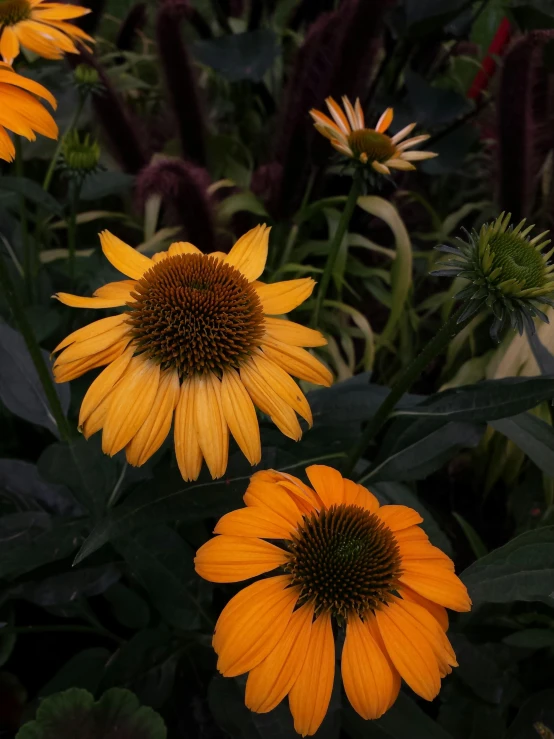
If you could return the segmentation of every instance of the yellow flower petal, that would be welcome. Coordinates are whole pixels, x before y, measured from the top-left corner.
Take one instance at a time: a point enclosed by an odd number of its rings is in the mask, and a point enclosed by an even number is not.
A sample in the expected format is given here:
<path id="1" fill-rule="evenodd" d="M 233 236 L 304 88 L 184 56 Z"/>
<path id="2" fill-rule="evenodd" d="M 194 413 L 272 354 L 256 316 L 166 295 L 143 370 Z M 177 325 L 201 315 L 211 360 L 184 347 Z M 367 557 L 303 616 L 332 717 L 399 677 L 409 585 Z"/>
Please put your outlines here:
<path id="1" fill-rule="evenodd" d="M 108 231 L 104 231 L 99 234 L 103 252 L 106 257 L 115 268 L 127 276 L 139 281 L 145 272 L 153 266 L 152 260 L 142 254 L 116 237 Z"/>
<path id="2" fill-rule="evenodd" d="M 235 244 L 229 253 L 223 260 L 228 264 L 237 269 L 251 282 L 255 280 L 262 274 L 267 260 L 269 233 L 271 229 L 264 224 L 258 226 L 244 234 Z"/>
<path id="3" fill-rule="evenodd" d="M 87 419 L 114 388 L 125 372 L 129 364 L 134 353 L 134 347 L 130 346 L 123 354 L 104 369 L 93 382 L 90 386 L 83 399 L 80 410 L 78 425 L 82 427 Z"/>
<path id="4" fill-rule="evenodd" d="M 225 420 L 233 436 L 241 450 L 252 465 L 259 464 L 261 457 L 261 444 L 259 427 L 255 407 L 236 370 L 230 367 L 222 374 L 221 389 L 221 406 Z"/>
<path id="5" fill-rule="evenodd" d="M 258 506 L 251 506 L 229 512 L 219 520 L 214 530 L 215 534 L 223 534 L 228 536 L 267 539 L 291 539 L 292 527 L 287 520 L 274 511 L 266 507 Z"/>
<path id="6" fill-rule="evenodd" d="M 300 279 L 292 280 L 268 284 L 260 284 L 255 287 L 256 291 L 261 302 L 264 313 L 270 315 L 281 315 L 287 313 L 297 307 L 307 299 L 312 293 L 316 282 L 310 278 L 302 278 Z"/>
<path id="7" fill-rule="evenodd" d="M 264 338 L 262 342 L 263 346 L 263 351 L 265 355 L 292 375 L 299 378 L 319 385 L 330 386 L 332 383 L 332 374 L 318 359 L 302 348 L 288 345 L 269 338 Z"/>
<path id="8" fill-rule="evenodd" d="M 195 417 L 194 406 L 195 402 L 193 380 L 189 378 L 182 383 L 178 402 L 175 413 L 174 436 L 175 450 L 178 466 L 184 481 L 196 480 L 200 472 L 202 464 L 202 455 L 195 428 Z"/>
<path id="9" fill-rule="evenodd" d="M 304 347 L 315 347 L 327 345 L 327 340 L 319 331 L 305 327 L 295 322 L 269 316 L 264 319 L 267 334 L 272 338 L 278 341 L 295 346 Z"/>
<path id="10" fill-rule="evenodd" d="M 228 452 L 228 427 L 223 413 L 221 401 L 221 384 L 215 375 L 210 372 L 193 378 L 194 406 L 194 423 L 199 446 L 213 479 L 221 477 L 225 472 L 227 466 Z"/>
<path id="11" fill-rule="evenodd" d="M 375 130 L 379 133 L 384 133 L 388 129 L 392 122 L 393 118 L 393 109 L 388 107 L 378 120 Z"/>
<path id="12" fill-rule="evenodd" d="M 208 581 L 222 583 L 243 581 L 270 571 L 285 564 L 288 560 L 286 552 L 272 544 L 261 539 L 227 535 L 220 535 L 209 540 L 199 549 L 195 558 L 195 567 L 198 574 Z"/>
<path id="13" fill-rule="evenodd" d="M 310 427 L 313 425 L 313 420 L 311 410 L 308 402 L 304 394 L 296 383 L 286 371 L 266 357 L 262 352 L 252 354 L 251 361 L 259 373 L 268 383 L 274 390 L 281 399 L 303 418 L 305 419 Z"/>

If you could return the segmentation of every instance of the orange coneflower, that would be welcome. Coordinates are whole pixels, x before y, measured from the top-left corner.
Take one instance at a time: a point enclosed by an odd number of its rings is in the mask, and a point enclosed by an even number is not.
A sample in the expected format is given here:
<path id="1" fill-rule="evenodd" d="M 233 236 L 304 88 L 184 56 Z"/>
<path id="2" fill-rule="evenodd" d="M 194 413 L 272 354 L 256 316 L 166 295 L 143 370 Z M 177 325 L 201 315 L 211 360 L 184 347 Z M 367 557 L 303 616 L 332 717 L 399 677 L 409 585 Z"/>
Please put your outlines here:
<path id="1" fill-rule="evenodd" d="M 428 134 L 406 139 L 415 127 L 416 123 L 410 124 L 390 138 L 386 133 L 393 120 L 393 109 L 389 108 L 382 114 L 374 130 L 365 127 L 364 114 L 358 98 L 353 106 L 347 96 L 342 97 L 344 112 L 332 97 L 325 99 L 332 118 L 313 108 L 310 113 L 315 123 L 315 128 L 323 135 L 329 139 L 336 150 L 348 157 L 370 166 L 376 171 L 382 174 L 390 174 L 390 169 L 407 170 L 416 169 L 411 162 L 434 158 L 437 153 L 422 151 L 406 151 L 428 139 Z"/>
<path id="2" fill-rule="evenodd" d="M 423 520 L 415 510 L 401 505 L 381 505 L 365 487 L 343 478 L 337 470 L 316 464 L 306 469 L 312 488 L 291 475 L 269 470 L 254 474 L 244 497 L 247 507 L 222 516 L 215 529 L 216 536 L 200 548 L 195 559 L 196 572 L 211 582 L 239 582 L 280 568 L 280 574 L 253 583 L 233 597 L 218 618 L 213 641 L 221 674 L 231 677 L 248 672 L 245 703 L 253 712 L 269 712 L 287 695 L 297 731 L 304 736 L 314 734 L 326 715 L 334 679 L 335 661 L 333 621 L 346 632 L 341 661 L 342 679 L 347 696 L 354 709 L 365 719 L 378 718 L 396 701 L 402 679 L 419 695 L 430 701 L 439 693 L 441 679 L 458 663 L 446 634 L 448 619 L 445 608 L 467 612 L 471 604 L 465 587 L 455 574 L 452 561 L 431 543 L 419 525 Z"/>
<path id="3" fill-rule="evenodd" d="M 68 21 L 83 16 L 91 11 L 87 8 L 68 4 L 47 2 L 40 0 L 4 0 L 0 5 L 0 55 L 10 65 L 19 54 L 22 46 L 42 57 L 50 59 L 61 59 L 64 53 L 79 53 L 74 41 L 95 43 L 93 39 L 81 29 Z"/>
<path id="4" fill-rule="evenodd" d="M 159 448 L 169 433 L 175 411 L 174 439 L 178 465 L 185 480 L 197 479 L 204 458 L 214 479 L 223 476 L 227 466 L 229 430 L 252 465 L 261 459 L 261 444 L 255 405 L 268 415 L 284 434 L 298 441 L 302 433 L 296 413 L 312 424 L 309 403 L 291 375 L 316 384 L 330 385 L 331 373 L 304 348 L 325 345 L 325 338 L 317 331 L 277 317 L 298 307 L 312 292 L 315 282 L 310 278 L 265 284 L 257 281 L 264 269 L 267 256 L 269 230 L 265 225 L 254 228 L 238 240 L 228 255 L 218 252 L 205 255 L 189 242 L 173 243 L 167 251 L 148 258 L 106 231 L 100 234 L 104 254 L 115 267 L 131 279 L 106 284 L 88 298 L 59 293 L 55 297 L 68 306 L 88 308 L 126 307 L 123 313 L 97 321 L 71 334 L 56 347 L 55 378 L 59 383 L 73 379 L 93 368 L 109 365 L 91 384 L 81 406 L 79 425 L 87 438 L 103 427 L 103 451 L 111 456 L 124 448 L 129 464 L 140 466 Z"/>
<path id="5" fill-rule="evenodd" d="M 36 132 L 49 138 L 56 139 L 58 135 L 58 128 L 52 116 L 34 96 L 46 99 L 55 110 L 56 101 L 52 94 L 43 86 L 18 74 L 8 65 L 0 62 L 0 158 L 11 162 L 15 156 L 15 147 L 7 132 L 9 130 L 32 141 L 36 140 Z"/>

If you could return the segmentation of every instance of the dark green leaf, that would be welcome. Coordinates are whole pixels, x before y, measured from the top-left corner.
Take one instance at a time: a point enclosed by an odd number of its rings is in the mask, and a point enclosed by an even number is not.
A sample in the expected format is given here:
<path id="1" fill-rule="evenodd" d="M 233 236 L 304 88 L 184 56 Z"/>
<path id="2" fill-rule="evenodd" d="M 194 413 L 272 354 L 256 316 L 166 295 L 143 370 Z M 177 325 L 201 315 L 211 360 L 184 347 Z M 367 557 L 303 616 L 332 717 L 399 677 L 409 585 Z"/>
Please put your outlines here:
<path id="1" fill-rule="evenodd" d="M 489 422 L 518 414 L 533 408 L 543 401 L 554 398 L 554 377 L 511 377 L 498 380 L 485 381 L 472 385 L 465 385 L 454 389 L 450 389 L 432 396 L 412 408 L 404 408 L 394 413 L 398 416 L 427 417 L 451 421 Z"/>
<path id="2" fill-rule="evenodd" d="M 80 198 L 87 201 L 100 199 L 109 195 L 120 194 L 131 190 L 134 183 L 134 176 L 125 173 L 116 171 L 102 171 L 88 176 L 86 179 L 80 192 Z"/>
<path id="3" fill-rule="evenodd" d="M 527 601 L 539 600 L 554 595 L 554 525 L 533 530 L 525 533 L 480 559 L 464 571 L 461 577 L 467 587 L 474 604 L 482 602 L 493 602 L 502 603 L 520 600 Z"/>
<path id="4" fill-rule="evenodd" d="M 106 502 L 118 481 L 120 473 L 120 463 L 116 460 L 109 457 L 102 452 L 99 437 L 94 437 L 89 441 L 81 438 L 74 442 L 53 444 L 44 451 L 38 462 L 38 468 L 42 477 L 50 482 L 67 485 L 72 491 L 79 502 L 92 514 L 98 516 L 103 512 Z"/>
<path id="5" fill-rule="evenodd" d="M 217 72 L 232 82 L 244 80 L 260 81 L 273 64 L 280 51 L 276 33 L 269 29 L 260 29 L 237 34 L 224 36 L 204 41 L 197 41 L 193 48 L 195 56 L 201 63 L 211 67 Z"/>
<path id="6" fill-rule="evenodd" d="M 514 647 L 530 649 L 539 649 L 554 648 L 554 630 L 535 628 L 530 628 L 515 632 L 503 639 L 504 643 Z"/>
<path id="7" fill-rule="evenodd" d="M 516 416 L 490 422 L 492 427 L 506 436 L 512 441 L 544 472 L 554 478 L 554 428 L 541 419 L 529 413 L 523 413 Z"/>
<path id="8" fill-rule="evenodd" d="M 348 705 L 343 708 L 343 726 L 352 739 L 452 739 L 451 735 L 442 728 L 431 718 L 419 708 L 413 700 L 401 692 L 392 708 L 387 711 L 384 716 L 377 720 L 365 721 Z"/>
<path id="9" fill-rule="evenodd" d="M 454 739 L 503 739 L 505 735 L 505 720 L 500 706 L 485 703 L 471 695 L 455 690 L 451 684 L 451 690 L 441 690 L 442 705 L 439 711 L 438 722 L 443 728 L 451 733 Z"/>
<path id="10" fill-rule="evenodd" d="M 71 657 L 64 665 L 38 692 L 39 699 L 70 688 L 82 688 L 95 693 L 97 690 L 104 671 L 111 656 L 109 649 L 98 647 L 84 650 Z"/>
<path id="11" fill-rule="evenodd" d="M 408 95 L 415 117 L 422 126 L 438 126 L 447 124 L 467 113 L 472 107 L 467 98 L 452 90 L 431 86 L 422 76 L 410 70 L 406 76 L 406 84 Z"/>
<path id="12" fill-rule="evenodd" d="M 0 179 L 0 190 L 17 193 L 24 196 L 26 200 L 34 203 L 42 208 L 48 213 L 55 214 L 60 217 L 63 217 L 63 208 L 54 197 L 44 190 L 38 183 L 33 180 L 19 176 L 17 177 L 2 176 Z"/>
<path id="13" fill-rule="evenodd" d="M 0 610 L 0 668 L 4 665 L 10 657 L 16 642 L 17 636 L 18 635 L 8 630 L 14 627 L 14 614 L 12 604 L 3 604 Z M 2 633 L 2 628 L 7 628 L 8 632 Z"/>
<path id="14" fill-rule="evenodd" d="M 0 578 L 17 576 L 31 571 L 48 563 L 60 560 L 72 553 L 82 543 L 87 526 L 86 520 L 68 520 L 60 517 L 55 519 L 46 513 L 33 512 L 12 514 L 0 517 Z"/>
<path id="15" fill-rule="evenodd" d="M 505 700 L 505 688 L 508 678 L 502 671 L 484 645 L 474 645 L 463 634 L 453 633 L 449 635 L 459 665 L 455 674 L 469 686 L 476 696 L 489 703 L 500 704 Z"/>
<path id="16" fill-rule="evenodd" d="M 554 28 L 554 12 L 550 0 L 528 0 L 526 1 L 514 3 L 509 10 L 510 14 L 522 31 L 531 31 L 537 29 L 550 29 Z"/>
<path id="17" fill-rule="evenodd" d="M 74 498 L 65 486 L 47 482 L 42 479 L 36 466 L 23 460 L 7 459 L 0 459 L 0 491 L 5 494 L 13 496 L 22 507 L 32 507 L 37 504 L 48 509 L 52 512 L 62 514 L 77 514 L 79 509 Z"/>
<path id="18" fill-rule="evenodd" d="M 535 359 L 542 375 L 554 375 L 554 357 L 541 341 L 538 332 L 536 331 L 532 333 L 528 331 L 527 338 Z M 552 41 L 547 46 L 552 48 L 553 53 L 554 51 L 554 41 Z"/>
<path id="19" fill-rule="evenodd" d="M 505 739 L 536 739 L 540 736 L 532 724 L 539 722 L 545 724 L 548 728 L 552 730 L 554 726 L 554 690 L 549 689 L 540 692 L 532 696 L 522 705 L 516 718 L 509 728 Z"/>
<path id="20" fill-rule="evenodd" d="M 69 603 L 81 597 L 90 597 L 102 593 L 119 579 L 121 574 L 118 568 L 113 563 L 109 565 L 76 569 L 70 572 L 47 577 L 39 581 L 31 581 L 19 584 L 8 591 L 8 597 L 22 599 L 44 607 L 54 606 Z"/>
<path id="21" fill-rule="evenodd" d="M 108 600 L 112 607 L 115 618 L 124 626 L 134 630 L 146 629 L 150 620 L 150 609 L 147 602 L 133 590 L 119 583 L 115 583 L 104 593 L 104 597 Z"/>
<path id="22" fill-rule="evenodd" d="M 488 549 L 481 538 L 470 523 L 465 520 L 460 514 L 453 512 L 452 514 L 461 527 L 476 558 L 484 557 L 488 553 Z"/>
<path id="23" fill-rule="evenodd" d="M 47 428 L 59 437 L 59 433 L 40 380 L 24 340 L 20 333 L 4 323 L 0 323 L 0 400 L 11 412 L 28 421 Z M 69 408 L 70 395 L 69 384 L 56 385 L 56 390 L 65 413 Z M 47 352 L 42 351 L 46 364 L 50 368 L 51 362 Z"/>
<path id="24" fill-rule="evenodd" d="M 115 540 L 114 545 L 125 559 L 133 574 L 148 592 L 152 603 L 169 624 L 184 630 L 193 630 L 201 624 L 203 611 L 199 589 L 201 581 L 194 571 L 194 553 L 179 535 L 170 527 L 158 525 L 137 532 L 131 537 Z M 204 625 L 211 626 L 211 619 L 204 615 Z"/>
<path id="25" fill-rule="evenodd" d="M 36 720 L 25 725 L 19 732 L 16 739 L 75 739 L 79 737 L 90 739 L 166 739 L 167 733 L 163 720 L 150 708 L 140 706 L 136 696 L 129 691 L 117 688 L 107 691 L 97 703 L 88 691 L 78 688 L 73 688 L 46 698 L 42 703 L 37 712 Z"/>

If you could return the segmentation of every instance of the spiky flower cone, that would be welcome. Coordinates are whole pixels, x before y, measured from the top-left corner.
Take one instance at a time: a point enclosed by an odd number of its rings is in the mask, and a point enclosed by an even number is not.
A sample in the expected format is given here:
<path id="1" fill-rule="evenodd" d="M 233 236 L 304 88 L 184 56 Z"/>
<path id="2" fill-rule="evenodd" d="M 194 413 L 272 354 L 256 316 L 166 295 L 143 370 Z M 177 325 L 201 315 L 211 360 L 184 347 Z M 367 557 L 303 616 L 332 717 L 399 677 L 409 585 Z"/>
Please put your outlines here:
<path id="1" fill-rule="evenodd" d="M 460 322 L 487 307 L 495 315 L 490 331 L 492 337 L 497 341 L 502 330 L 508 323 L 522 335 L 525 326 L 534 334 L 534 318 L 549 322 L 539 305 L 554 305 L 553 295 L 554 289 L 553 265 L 548 263 L 554 249 L 545 254 L 542 250 L 550 243 L 546 231 L 532 238 L 528 237 L 534 226 L 525 227 L 525 218 L 514 227 L 510 222 L 512 215 L 503 213 L 492 223 L 483 225 L 478 233 L 474 230 L 467 234 L 467 242 L 458 237 L 458 247 L 443 245 L 436 249 L 454 255 L 431 274 L 439 276 L 463 277 L 471 283 L 455 296 L 466 302 L 466 308 L 460 316 Z"/>

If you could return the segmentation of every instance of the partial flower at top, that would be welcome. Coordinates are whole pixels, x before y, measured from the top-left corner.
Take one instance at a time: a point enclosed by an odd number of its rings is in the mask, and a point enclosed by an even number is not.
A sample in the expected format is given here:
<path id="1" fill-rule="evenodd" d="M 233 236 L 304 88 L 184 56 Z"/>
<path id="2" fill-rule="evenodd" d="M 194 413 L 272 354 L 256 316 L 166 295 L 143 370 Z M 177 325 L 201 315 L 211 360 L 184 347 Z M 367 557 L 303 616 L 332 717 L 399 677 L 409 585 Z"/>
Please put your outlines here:
<path id="1" fill-rule="evenodd" d="M 52 94 L 43 86 L 18 74 L 8 65 L 0 62 L 0 160 L 13 161 L 15 154 L 15 147 L 6 130 L 25 137 L 31 141 L 35 141 L 37 132 L 51 139 L 58 139 L 58 128 L 52 116 L 44 107 L 35 96 L 46 99 L 55 110 L 57 104 Z"/>
<path id="2" fill-rule="evenodd" d="M 68 4 L 45 2 L 41 0 L 3 0 L 0 4 L 0 55 L 10 65 L 19 54 L 22 46 L 42 57 L 50 59 L 61 59 L 64 53 L 79 53 L 74 42 L 79 41 L 88 48 L 84 42 L 95 43 L 93 39 L 78 27 L 68 21 L 90 13 L 88 8 Z"/>
<path id="3" fill-rule="evenodd" d="M 541 307 L 554 305 L 554 264 L 549 263 L 554 250 L 543 251 L 551 242 L 546 231 L 531 237 L 534 225 L 526 226 L 526 218 L 515 226 L 511 222 L 511 214 L 502 213 L 496 220 L 489 224 L 484 224 L 479 231 L 466 232 L 467 241 L 458 237 L 456 247 L 443 245 L 436 248 L 450 255 L 449 259 L 439 264 L 439 268 L 431 273 L 437 276 L 463 277 L 471 283 L 454 297 L 465 301 L 466 307 L 459 319 L 460 322 L 483 309 L 490 309 L 494 317 L 490 331 L 492 338 L 498 340 L 502 330 L 508 324 L 522 334 L 525 326 L 534 334 L 534 318 L 550 322 Z"/>
<path id="4" fill-rule="evenodd" d="M 224 515 L 215 526 L 215 536 L 198 550 L 195 560 L 196 572 L 207 580 L 220 583 L 240 582 L 272 572 L 270 576 L 247 586 L 229 601 L 216 623 L 213 644 L 218 657 L 217 669 L 227 678 L 247 673 L 245 704 L 253 711 L 263 713 L 273 710 L 287 695 L 296 731 L 304 736 L 315 734 L 326 715 L 333 687 L 335 668 L 335 632 L 344 629 L 345 635 L 341 658 L 342 681 L 351 706 L 365 719 L 377 719 L 393 705 L 399 693 L 401 678 L 420 696 L 431 701 L 439 692 L 442 679 L 458 664 L 446 633 L 449 624 L 446 608 L 467 612 L 472 605 L 465 586 L 454 573 L 454 565 L 447 555 L 431 544 L 421 525 L 423 519 L 414 509 L 401 505 L 380 505 L 376 497 L 364 487 L 343 477 L 333 468 L 313 464 L 305 470 L 311 486 L 291 475 L 269 470 L 255 473 L 243 499 L 247 506 Z"/>
<path id="5" fill-rule="evenodd" d="M 120 314 L 97 321 L 72 333 L 56 347 L 55 380 L 61 383 L 78 377 L 90 369 L 109 365 L 91 384 L 80 409 L 79 426 L 86 438 L 103 428 L 102 448 L 110 456 L 125 448 L 128 463 L 140 467 L 159 449 L 169 433 L 175 412 L 174 438 L 177 460 L 184 480 L 197 479 L 204 459 L 214 479 L 226 473 L 230 432 L 251 465 L 261 460 L 261 443 L 255 405 L 268 415 L 285 435 L 297 441 L 303 435 L 296 413 L 312 424 L 312 414 L 307 400 L 291 375 L 319 385 L 331 385 L 331 373 L 305 348 L 327 344 L 323 336 L 317 331 L 275 316 L 288 313 L 311 296 L 315 282 L 308 278 L 265 284 L 258 281 L 267 260 L 269 230 L 265 225 L 254 228 L 239 239 L 228 254 L 217 252 L 206 255 L 189 242 L 173 243 L 168 250 L 148 258 L 106 231 L 100 234 L 102 250 L 114 267 L 131 279 L 110 283 L 96 290 L 92 298 L 59 293 L 55 297 L 68 306 L 86 308 L 125 308 Z"/>
<path id="6" fill-rule="evenodd" d="M 428 139 L 430 135 L 422 135 L 406 139 L 415 127 L 417 123 L 412 123 L 390 138 L 386 133 L 393 120 L 393 109 L 389 108 L 383 113 L 374 129 L 365 127 L 364 113 L 358 98 L 353 106 L 347 96 L 342 97 L 344 112 L 332 97 L 325 99 L 332 119 L 320 111 L 314 109 L 309 112 L 315 123 L 315 127 L 319 132 L 330 140 L 333 147 L 342 154 L 365 165 L 369 165 L 380 174 L 390 174 L 390 169 L 407 170 L 415 169 L 412 162 L 435 158 L 436 153 L 424 151 L 407 151 Z"/>

